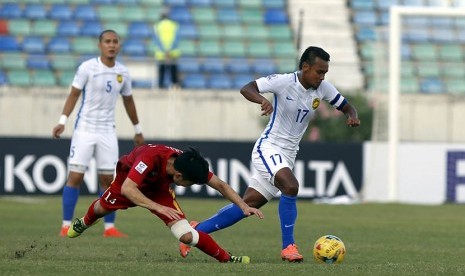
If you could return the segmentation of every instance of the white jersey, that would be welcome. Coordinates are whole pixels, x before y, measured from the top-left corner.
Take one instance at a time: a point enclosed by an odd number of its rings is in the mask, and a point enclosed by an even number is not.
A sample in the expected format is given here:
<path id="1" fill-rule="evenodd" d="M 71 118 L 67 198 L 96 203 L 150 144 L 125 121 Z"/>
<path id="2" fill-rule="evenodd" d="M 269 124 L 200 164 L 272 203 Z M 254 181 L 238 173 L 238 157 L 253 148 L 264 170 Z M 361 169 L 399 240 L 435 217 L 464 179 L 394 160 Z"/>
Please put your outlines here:
<path id="1" fill-rule="evenodd" d="M 91 132 L 102 133 L 115 132 L 115 108 L 117 99 L 119 95 L 126 96 L 132 95 L 131 86 L 131 80 L 128 69 L 117 61 L 114 66 L 110 68 L 101 62 L 100 57 L 90 59 L 82 63 L 79 67 L 72 83 L 72 86 L 82 90 L 82 101 L 77 116 L 75 124 L 75 129 Z"/>
<path id="2" fill-rule="evenodd" d="M 273 105 L 274 110 L 267 125 L 260 138 L 257 140 L 256 147 L 260 147 L 261 143 L 270 143 L 287 151 L 294 152 L 298 151 L 300 141 L 315 111 L 318 107 L 321 100 L 325 100 L 338 109 L 342 108 L 346 103 L 345 99 L 332 84 L 324 80 L 316 90 L 311 88 L 307 90 L 301 84 L 298 79 L 297 72 L 285 74 L 275 74 L 260 78 L 256 80 L 257 85 L 260 93 L 274 93 Z"/>

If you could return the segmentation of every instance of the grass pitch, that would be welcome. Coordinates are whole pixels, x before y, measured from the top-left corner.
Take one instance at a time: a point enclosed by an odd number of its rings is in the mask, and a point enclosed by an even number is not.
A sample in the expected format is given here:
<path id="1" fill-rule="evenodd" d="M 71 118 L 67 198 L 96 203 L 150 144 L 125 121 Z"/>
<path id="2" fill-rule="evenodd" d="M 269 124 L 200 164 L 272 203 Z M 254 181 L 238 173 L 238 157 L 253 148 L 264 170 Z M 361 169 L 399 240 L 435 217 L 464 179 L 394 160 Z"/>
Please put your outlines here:
<path id="1" fill-rule="evenodd" d="M 295 233 L 296 241 L 305 259 L 303 263 L 288 263 L 280 260 L 281 242 L 279 220 L 277 214 L 277 201 L 272 201 L 262 208 L 266 219 L 249 218 L 227 229 L 212 234 L 216 241 L 227 250 L 237 255 L 250 255 L 252 264 L 221 264 L 195 248 L 185 260 L 178 255 L 178 243 L 161 221 L 146 210 L 138 207 L 117 213 L 117 226 L 131 237 L 124 239 L 102 238 L 103 226 L 101 222 L 89 229 L 80 237 L 75 239 L 61 238 L 58 234 L 61 223 L 61 196 L 44 197 L 0 197 L 0 275 L 7 275 L 113 275 L 314 275 L 465 275 L 465 205 L 424 206 L 391 204 L 321 205 L 303 200 L 298 201 L 299 215 Z M 318 264 L 313 259 L 311 248 L 315 240 L 325 234 L 335 234 L 345 242 L 347 253 L 344 262 L 339 265 Z M 228 202 L 224 200 L 178 198 L 179 202 L 190 220 L 201 220 L 207 218 Z M 93 198 L 82 196 L 76 210 L 76 216 L 82 216 Z"/>

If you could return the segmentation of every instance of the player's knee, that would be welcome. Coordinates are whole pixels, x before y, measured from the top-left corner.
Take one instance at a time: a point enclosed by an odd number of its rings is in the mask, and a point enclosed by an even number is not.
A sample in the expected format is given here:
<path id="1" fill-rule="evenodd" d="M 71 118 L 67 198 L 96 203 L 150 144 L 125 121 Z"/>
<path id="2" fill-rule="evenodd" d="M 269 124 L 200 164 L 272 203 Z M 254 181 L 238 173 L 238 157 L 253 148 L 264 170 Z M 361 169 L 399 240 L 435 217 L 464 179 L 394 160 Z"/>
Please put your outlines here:
<path id="1" fill-rule="evenodd" d="M 199 233 L 187 222 L 188 221 L 184 219 L 177 222 L 171 226 L 171 231 L 176 238 L 181 242 L 188 245 L 193 246 L 194 246 L 198 243 L 199 237 Z"/>

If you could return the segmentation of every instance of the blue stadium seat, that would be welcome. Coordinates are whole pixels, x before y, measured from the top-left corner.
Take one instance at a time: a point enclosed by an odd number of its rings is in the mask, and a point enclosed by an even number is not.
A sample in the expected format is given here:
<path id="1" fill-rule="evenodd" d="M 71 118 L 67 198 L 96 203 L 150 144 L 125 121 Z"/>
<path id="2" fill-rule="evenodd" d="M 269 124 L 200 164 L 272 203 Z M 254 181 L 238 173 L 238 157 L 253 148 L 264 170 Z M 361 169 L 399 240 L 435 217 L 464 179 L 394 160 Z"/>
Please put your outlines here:
<path id="1" fill-rule="evenodd" d="M 140 4 L 138 2 L 140 1 L 136 0 L 114 0 L 113 2 L 116 4 L 121 4 L 127 6 L 132 6 Z"/>
<path id="2" fill-rule="evenodd" d="M 377 24 L 378 22 L 377 14 L 373 11 L 354 11 L 353 16 L 353 20 L 355 24 L 362 25 L 366 25 L 373 26 Z"/>
<path id="3" fill-rule="evenodd" d="M 376 33 L 373 27 L 365 26 L 363 26 L 359 28 L 358 29 L 356 32 L 356 37 L 360 42 L 369 41 L 375 41 L 376 39 Z"/>
<path id="4" fill-rule="evenodd" d="M 40 37 L 31 36 L 23 38 L 22 47 L 23 51 L 27 52 L 28 53 L 45 53 L 45 45 L 42 38 Z"/>
<path id="5" fill-rule="evenodd" d="M 167 6 L 172 6 L 170 7 L 179 6 L 186 6 L 187 4 L 187 0 L 164 0 L 164 4 Z"/>
<path id="6" fill-rule="evenodd" d="M 198 27 L 194 24 L 180 24 L 179 29 L 179 34 L 181 39 L 197 39 L 199 35 L 197 28 Z"/>
<path id="7" fill-rule="evenodd" d="M 259 75 L 264 76 L 272 74 L 276 72 L 277 72 L 277 70 L 276 66 L 273 61 L 274 60 L 268 59 L 257 59 L 253 61 L 252 61 L 251 65 L 253 72 Z"/>
<path id="8" fill-rule="evenodd" d="M 443 81 L 438 78 L 427 78 L 420 81 L 420 90 L 422 93 L 435 94 L 440 93 L 444 93 L 446 92 L 446 88 L 443 82 Z"/>
<path id="9" fill-rule="evenodd" d="M 212 2 L 211 0 L 187 0 L 187 4 L 190 6 L 195 7 L 207 7 L 211 6 Z"/>
<path id="10" fill-rule="evenodd" d="M 252 72 L 251 68 L 247 59 L 231 59 L 226 65 L 226 69 L 227 71 L 232 73 L 247 74 L 251 74 Z"/>
<path id="11" fill-rule="evenodd" d="M 50 9 L 48 13 L 48 17 L 51 19 L 60 21 L 65 20 L 71 20 L 73 17 L 73 12 L 70 7 L 70 5 L 60 4 L 53 4 L 50 8 Z"/>
<path id="12" fill-rule="evenodd" d="M 10 19 L 21 18 L 23 14 L 22 8 L 21 8 L 20 4 L 16 3 L 6 3 L 0 6 L 0 18 Z"/>
<path id="13" fill-rule="evenodd" d="M 279 9 L 269 9 L 268 11 L 267 9 L 264 15 L 264 20 L 265 24 L 285 24 L 289 23 L 289 19 L 287 14 L 285 10 Z"/>
<path id="14" fill-rule="evenodd" d="M 21 49 L 20 44 L 15 36 L 3 35 L 1 35 L 0 38 L 0 52 L 7 51 L 20 51 Z"/>
<path id="15" fill-rule="evenodd" d="M 70 53 L 71 51 L 71 44 L 68 38 L 59 36 L 58 37 L 54 37 L 50 39 L 47 45 L 47 51 L 50 53 Z"/>
<path id="16" fill-rule="evenodd" d="M 124 55 L 133 56 L 145 56 L 147 55 L 147 51 L 145 43 L 145 41 L 141 39 L 126 39 L 124 43 L 122 50 Z"/>
<path id="17" fill-rule="evenodd" d="M 262 2 L 263 6 L 266 9 L 272 8 L 279 9 L 285 9 L 286 5 L 286 0 L 267 0 Z"/>
<path id="18" fill-rule="evenodd" d="M 235 89 L 239 89 L 243 87 L 243 86 L 247 84 L 251 81 L 255 80 L 254 76 L 249 74 L 238 74 L 232 77 L 232 88 Z"/>
<path id="19" fill-rule="evenodd" d="M 456 41 L 456 35 L 455 30 L 448 28 L 438 27 L 436 28 L 431 28 L 431 40 L 440 43 L 451 43 Z"/>
<path id="20" fill-rule="evenodd" d="M 234 8 L 236 5 L 236 0 L 212 0 L 213 5 L 217 7 L 228 8 Z"/>
<path id="21" fill-rule="evenodd" d="M 57 27 L 57 36 L 66 36 L 71 37 L 78 36 L 80 32 L 80 26 L 78 22 L 74 21 L 60 21 Z"/>
<path id="22" fill-rule="evenodd" d="M 403 0 L 403 5 L 406 6 L 424 6 L 424 4 L 423 0 Z"/>
<path id="23" fill-rule="evenodd" d="M 237 10 L 229 8 L 222 8 L 217 10 L 217 18 L 218 22 L 225 24 L 230 23 L 239 23 L 240 21 L 240 17 L 237 11 Z"/>
<path id="24" fill-rule="evenodd" d="M 31 55 L 26 58 L 26 65 L 28 69 L 50 69 L 51 67 L 50 61 L 48 60 L 47 56 L 40 55 L 36 55 L 32 56 Z"/>
<path id="25" fill-rule="evenodd" d="M 389 10 L 391 6 L 395 5 L 399 5 L 401 1 L 402 0 L 377 0 L 374 4 L 375 8 L 378 8 L 383 11 L 387 11 Z"/>
<path id="26" fill-rule="evenodd" d="M 99 5 L 109 5 L 114 3 L 116 1 L 110 0 L 90 0 L 90 3 L 98 6 Z"/>
<path id="27" fill-rule="evenodd" d="M 193 20 L 192 17 L 192 15 L 190 11 L 191 10 L 186 7 L 181 6 L 179 7 L 174 7 L 170 9 L 169 13 L 169 17 L 173 20 L 181 24 L 183 23 L 187 23 L 191 24 Z"/>
<path id="28" fill-rule="evenodd" d="M 80 27 L 80 35 L 87 36 L 92 36 L 97 37 L 103 30 L 103 25 L 98 21 L 84 21 Z"/>
<path id="29" fill-rule="evenodd" d="M 43 5 L 39 4 L 28 4 L 30 5 L 26 5 L 23 11 L 23 14 L 25 18 L 34 20 L 41 19 L 45 19 L 47 16 L 47 11 Z"/>
<path id="30" fill-rule="evenodd" d="M 183 87 L 189 89 L 203 89 L 207 88 L 207 80 L 205 76 L 202 74 L 195 73 L 191 74 L 185 74 L 182 81 Z"/>
<path id="31" fill-rule="evenodd" d="M 89 21 L 94 21 L 98 19 L 96 9 L 95 11 L 94 6 L 87 4 L 76 5 L 74 12 L 74 17 L 76 20 Z"/>
<path id="32" fill-rule="evenodd" d="M 233 87 L 233 83 L 229 76 L 224 74 L 215 74 L 211 75 L 208 81 L 208 87 L 212 89 L 232 89 Z"/>
<path id="33" fill-rule="evenodd" d="M 350 3 L 350 7 L 354 10 L 373 10 L 375 6 L 374 0 L 351 0 Z"/>
<path id="34" fill-rule="evenodd" d="M 8 83 L 8 81 L 7 76 L 3 70 L 0 70 L 0 86 L 7 85 Z"/>
<path id="35" fill-rule="evenodd" d="M 140 88 L 149 89 L 153 87 L 153 85 L 152 80 L 136 80 L 132 79 L 132 88 Z"/>
<path id="36" fill-rule="evenodd" d="M 201 64 L 197 58 L 184 58 L 181 60 L 183 61 L 178 63 L 178 68 L 181 73 L 197 73 L 201 71 Z"/>
<path id="37" fill-rule="evenodd" d="M 215 73 L 224 73 L 225 71 L 225 63 L 223 58 L 205 58 L 202 65 L 202 68 L 204 72 Z"/>
<path id="38" fill-rule="evenodd" d="M 139 38 L 152 38 L 153 36 L 153 30 L 151 25 L 145 22 L 131 22 L 128 27 L 128 37 Z"/>

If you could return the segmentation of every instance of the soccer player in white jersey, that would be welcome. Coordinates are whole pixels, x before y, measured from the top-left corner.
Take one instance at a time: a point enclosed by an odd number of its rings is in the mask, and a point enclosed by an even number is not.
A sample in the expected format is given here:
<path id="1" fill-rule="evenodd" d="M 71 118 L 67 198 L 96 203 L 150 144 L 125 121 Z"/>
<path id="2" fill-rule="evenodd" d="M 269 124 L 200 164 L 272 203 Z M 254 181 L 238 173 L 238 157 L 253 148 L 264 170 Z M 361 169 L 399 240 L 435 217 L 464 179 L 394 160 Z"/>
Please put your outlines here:
<path id="1" fill-rule="evenodd" d="M 294 231 L 297 215 L 296 201 L 299 187 L 298 182 L 292 171 L 302 137 L 306 130 L 312 116 L 322 100 L 326 101 L 334 107 L 344 113 L 346 117 L 346 124 L 351 127 L 356 127 L 360 125 L 356 109 L 344 98 L 332 84 L 324 80 L 325 75 L 328 71 L 330 57 L 328 53 L 319 47 L 310 46 L 302 54 L 299 64 L 299 71 L 286 74 L 276 74 L 260 78 L 245 85 L 241 90 L 241 94 L 248 100 L 261 106 L 262 115 L 270 115 L 270 119 L 262 134 L 255 143 L 252 153 L 252 160 L 255 171 L 252 177 L 251 182 L 243 197 L 244 201 L 251 207 L 259 208 L 281 192 L 278 210 L 281 225 L 282 243 L 281 258 L 290 262 L 303 262 L 303 257 L 299 252 L 294 240 Z M 221 208 L 218 213 L 201 223 L 191 222 L 196 230 L 210 233 L 231 226 L 245 217 L 240 209 L 233 204 Z M 187 256 L 191 248 L 186 245 L 180 244 L 180 252 L 183 257 Z M 261 95 L 265 93 L 273 93 L 273 103 Z"/>
<path id="2" fill-rule="evenodd" d="M 131 122 L 134 126 L 135 132 L 134 140 L 136 145 L 144 144 L 144 140 L 131 90 L 131 79 L 127 68 L 116 60 L 120 47 L 120 38 L 114 30 L 105 30 L 100 34 L 98 45 L 100 52 L 100 56 L 87 60 L 80 65 L 73 80 L 70 93 L 66 100 L 58 125 L 53 128 L 53 136 L 58 139 L 65 129 L 66 120 L 72 112 L 82 93 L 81 104 L 77 115 L 70 147 L 68 166 L 69 175 L 63 191 L 62 203 L 63 213 L 63 220 L 60 235 L 65 237 L 74 215 L 74 210 L 78 200 L 80 187 L 86 170 L 92 158 L 95 158 L 98 172 L 98 176 L 102 189 L 100 193 L 104 192 L 110 185 L 113 180 L 115 167 L 119 156 L 119 150 L 115 127 L 115 108 L 118 95 L 122 96 L 124 106 Z M 104 218 L 105 224 L 104 237 L 128 237 L 114 226 L 115 216 L 113 212 Z"/>

